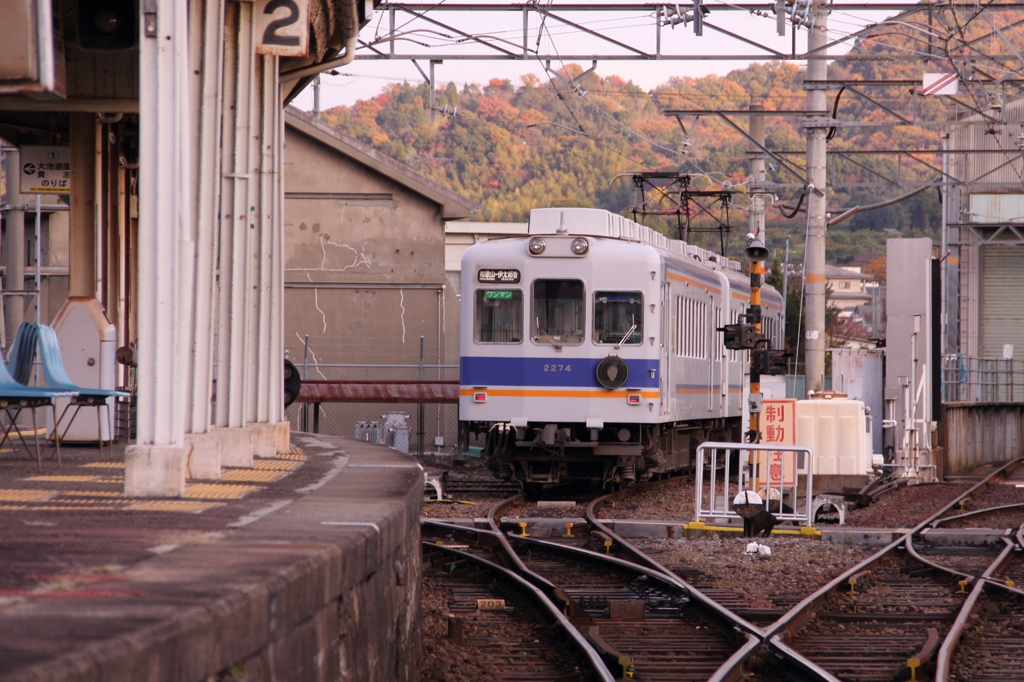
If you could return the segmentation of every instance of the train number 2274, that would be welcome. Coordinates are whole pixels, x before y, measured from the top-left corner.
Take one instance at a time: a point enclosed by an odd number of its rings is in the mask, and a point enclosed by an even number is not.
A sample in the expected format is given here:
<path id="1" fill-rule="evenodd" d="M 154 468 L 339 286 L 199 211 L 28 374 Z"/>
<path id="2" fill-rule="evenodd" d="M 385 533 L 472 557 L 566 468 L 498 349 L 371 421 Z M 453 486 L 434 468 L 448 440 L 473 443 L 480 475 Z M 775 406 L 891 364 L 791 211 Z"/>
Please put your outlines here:
<path id="1" fill-rule="evenodd" d="M 543 372 L 571 372 L 571 365 L 565 364 L 543 364 Z"/>

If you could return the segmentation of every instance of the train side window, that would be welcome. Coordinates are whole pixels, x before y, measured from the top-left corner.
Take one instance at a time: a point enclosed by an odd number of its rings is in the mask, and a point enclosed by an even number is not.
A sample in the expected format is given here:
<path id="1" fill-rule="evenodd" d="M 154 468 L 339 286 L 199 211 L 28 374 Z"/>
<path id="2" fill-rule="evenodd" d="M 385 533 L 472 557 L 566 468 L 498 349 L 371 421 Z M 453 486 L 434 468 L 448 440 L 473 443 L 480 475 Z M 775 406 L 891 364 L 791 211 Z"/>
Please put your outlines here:
<path id="1" fill-rule="evenodd" d="M 475 340 L 480 343 L 521 343 L 523 338 L 523 291 L 516 290 L 477 289 L 476 297 Z"/>
<path id="2" fill-rule="evenodd" d="M 532 333 L 533 340 L 540 343 L 565 344 L 577 344 L 582 342 L 585 329 L 585 303 L 583 282 L 578 280 L 536 280 L 533 284 L 533 302 Z"/>
<path id="3" fill-rule="evenodd" d="M 707 357 L 708 317 L 708 303 L 681 296 L 675 296 L 676 318 L 676 335 L 674 347 L 675 356 L 703 359 Z"/>
<path id="4" fill-rule="evenodd" d="M 643 342 L 643 297 L 641 292 L 597 291 L 594 295 L 594 342 L 601 344 L 612 344 L 637 345 Z"/>

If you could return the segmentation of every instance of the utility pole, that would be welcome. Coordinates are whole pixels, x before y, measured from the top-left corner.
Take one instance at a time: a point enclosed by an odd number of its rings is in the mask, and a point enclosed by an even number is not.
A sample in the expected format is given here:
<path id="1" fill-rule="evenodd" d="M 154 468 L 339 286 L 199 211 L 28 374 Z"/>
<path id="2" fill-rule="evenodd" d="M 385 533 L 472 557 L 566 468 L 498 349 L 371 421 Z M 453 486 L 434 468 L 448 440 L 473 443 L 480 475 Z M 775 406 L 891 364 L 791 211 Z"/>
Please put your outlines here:
<path id="1" fill-rule="evenodd" d="M 807 94 L 807 111 L 812 112 L 806 120 L 808 181 L 807 194 L 807 230 L 804 293 L 806 305 L 805 377 L 807 390 L 816 392 L 824 389 L 825 354 L 825 236 L 827 225 L 826 161 L 827 93 L 820 85 L 804 86 Z M 827 80 L 827 62 L 824 47 L 827 43 L 827 10 L 822 0 L 813 0 L 808 40 L 807 81 L 819 82 Z"/>
<path id="2" fill-rule="evenodd" d="M 321 76 L 319 73 L 314 79 L 312 84 L 313 86 L 313 112 L 314 118 L 319 119 L 321 118 L 320 87 L 321 89 Z"/>
<path id="3" fill-rule="evenodd" d="M 762 104 L 750 104 L 749 131 L 752 143 L 749 149 L 751 206 L 748 221 L 749 230 L 746 254 L 750 261 L 750 308 L 748 312 L 748 321 L 753 324 L 758 338 L 762 333 L 761 290 L 764 280 L 764 259 L 768 254 L 765 244 L 765 161 L 763 149 L 765 138 L 764 117 Z M 758 442 L 760 435 L 760 369 L 755 361 L 756 353 L 752 352 L 750 356 L 750 405 L 749 442 Z"/>

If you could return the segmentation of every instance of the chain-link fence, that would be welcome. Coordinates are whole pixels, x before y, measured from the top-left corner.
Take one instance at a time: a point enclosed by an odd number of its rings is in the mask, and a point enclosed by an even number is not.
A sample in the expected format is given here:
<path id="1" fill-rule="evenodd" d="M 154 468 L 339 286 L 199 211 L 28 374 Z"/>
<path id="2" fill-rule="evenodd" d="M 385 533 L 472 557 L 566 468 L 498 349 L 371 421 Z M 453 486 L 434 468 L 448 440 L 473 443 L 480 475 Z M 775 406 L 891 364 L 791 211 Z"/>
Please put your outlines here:
<path id="1" fill-rule="evenodd" d="M 457 356 L 447 363 L 437 340 L 414 338 L 403 344 L 396 339 L 383 339 L 372 346 L 331 337 L 315 337 L 310 335 L 307 348 L 305 341 L 288 346 L 289 358 L 295 364 L 304 380 L 392 381 L 439 380 L 459 380 Z M 407 414 L 409 453 L 456 453 L 458 445 L 458 404 L 334 403 L 295 403 L 288 407 L 287 414 L 293 429 L 356 438 L 357 427 L 362 423 L 379 423 L 381 436 L 387 437 L 386 423 L 389 413 Z M 364 428 L 360 432 L 365 434 L 370 429 Z"/>

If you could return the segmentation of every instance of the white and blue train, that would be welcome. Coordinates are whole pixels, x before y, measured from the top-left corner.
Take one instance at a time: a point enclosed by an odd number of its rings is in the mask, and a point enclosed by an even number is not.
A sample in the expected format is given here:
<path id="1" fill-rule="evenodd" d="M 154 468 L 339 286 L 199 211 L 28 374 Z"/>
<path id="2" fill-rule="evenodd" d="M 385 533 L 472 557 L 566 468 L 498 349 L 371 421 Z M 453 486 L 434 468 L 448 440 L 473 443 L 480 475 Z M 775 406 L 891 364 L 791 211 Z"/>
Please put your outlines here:
<path id="1" fill-rule="evenodd" d="M 532 210 L 527 236 L 482 241 L 466 250 L 462 262 L 460 424 L 464 437 L 484 437 L 484 457 L 498 476 L 531 484 L 552 484 L 574 480 L 625 483 L 689 467 L 697 445 L 707 440 L 741 441 L 742 383 L 750 353 L 725 349 L 719 327 L 736 322 L 750 303 L 750 280 L 737 263 L 657 232 L 618 215 L 597 209 L 553 208 Z M 781 348 L 782 298 L 773 288 L 765 286 L 762 290 L 762 332 L 775 348 Z"/>

